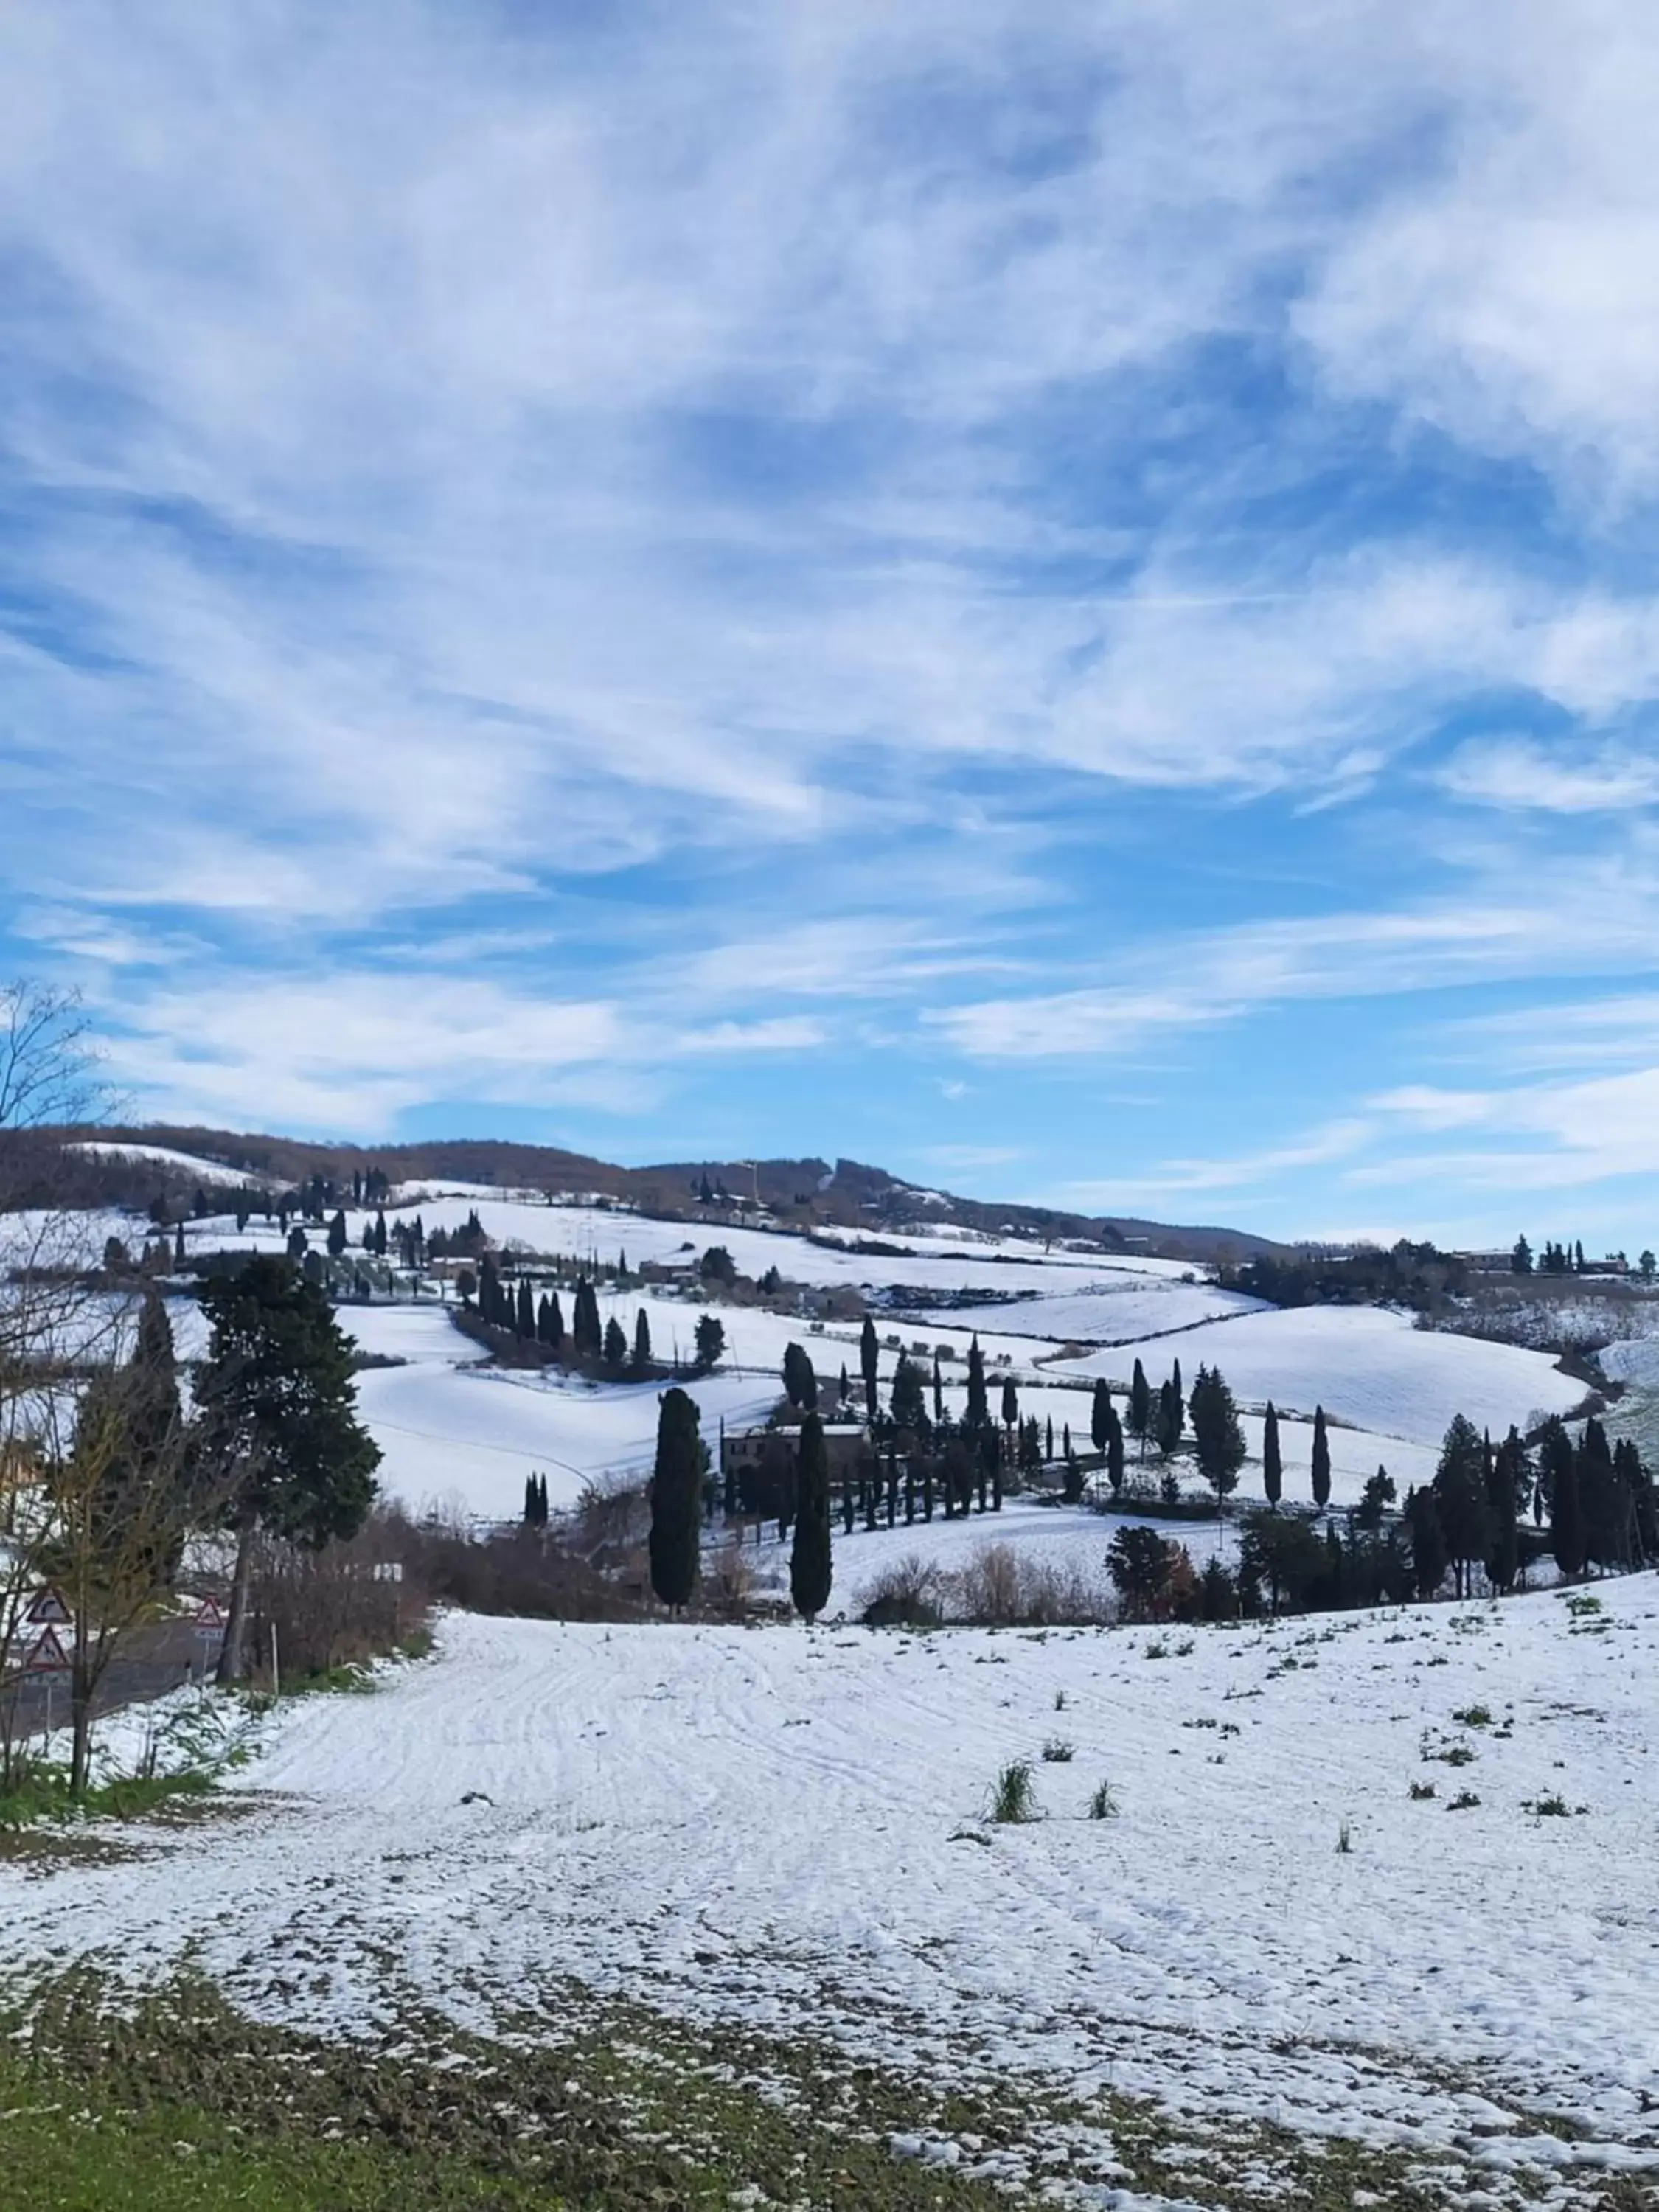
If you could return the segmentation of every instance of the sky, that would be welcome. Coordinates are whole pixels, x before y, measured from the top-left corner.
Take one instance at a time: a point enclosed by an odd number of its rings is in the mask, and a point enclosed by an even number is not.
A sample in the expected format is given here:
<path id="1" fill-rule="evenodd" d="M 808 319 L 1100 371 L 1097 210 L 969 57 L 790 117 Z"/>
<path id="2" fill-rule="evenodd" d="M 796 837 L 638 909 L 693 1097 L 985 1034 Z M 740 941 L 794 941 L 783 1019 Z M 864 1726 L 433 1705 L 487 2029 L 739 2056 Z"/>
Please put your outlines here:
<path id="1" fill-rule="evenodd" d="M 626 1161 L 842 1154 L 959 1192 L 1316 1237 L 1581 1238 L 1592 1253 L 1659 1240 L 1659 17 L 1638 0 L 1450 9 L 1439 1 L 965 0 L 63 0 L 0 15 L 0 970 L 79 988 L 128 1115 L 362 1139 L 500 1133 Z"/>

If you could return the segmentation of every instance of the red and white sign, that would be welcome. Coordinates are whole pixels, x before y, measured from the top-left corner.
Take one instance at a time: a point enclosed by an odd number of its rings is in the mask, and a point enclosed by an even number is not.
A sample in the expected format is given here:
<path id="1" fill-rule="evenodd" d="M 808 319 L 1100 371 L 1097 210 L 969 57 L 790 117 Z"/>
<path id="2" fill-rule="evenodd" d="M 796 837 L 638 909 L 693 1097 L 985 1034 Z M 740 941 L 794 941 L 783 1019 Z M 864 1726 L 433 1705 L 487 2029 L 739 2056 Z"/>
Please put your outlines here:
<path id="1" fill-rule="evenodd" d="M 33 1674 L 64 1672 L 70 1669 L 70 1662 L 53 1626 L 46 1626 L 24 1659 L 24 1672 Z"/>
<path id="2" fill-rule="evenodd" d="M 195 1626 L 199 1632 L 221 1632 L 225 1626 L 225 1616 L 217 1599 L 210 1594 L 202 1599 L 196 1616 Z"/>
<path id="3" fill-rule="evenodd" d="M 30 1624 L 61 1626 L 70 1624 L 71 1616 L 60 1593 L 54 1588 L 46 1585 L 38 1592 L 25 1617 Z"/>

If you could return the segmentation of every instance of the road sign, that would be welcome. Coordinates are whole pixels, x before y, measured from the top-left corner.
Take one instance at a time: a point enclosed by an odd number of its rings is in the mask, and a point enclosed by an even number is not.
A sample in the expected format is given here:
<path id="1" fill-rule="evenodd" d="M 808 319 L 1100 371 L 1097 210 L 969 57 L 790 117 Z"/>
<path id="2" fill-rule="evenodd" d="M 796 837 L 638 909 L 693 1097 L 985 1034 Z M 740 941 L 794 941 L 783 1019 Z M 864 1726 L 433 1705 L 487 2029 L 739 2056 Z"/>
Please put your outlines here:
<path id="1" fill-rule="evenodd" d="M 25 1617 L 30 1624 L 61 1626 L 70 1624 L 71 1616 L 60 1594 L 55 1588 L 46 1586 L 38 1592 Z"/>
<path id="2" fill-rule="evenodd" d="M 26 1673 L 46 1674 L 69 1671 L 70 1663 L 53 1626 L 46 1626 L 23 1661 Z"/>
<path id="3" fill-rule="evenodd" d="M 225 1626 L 225 1616 L 216 1598 L 210 1594 L 202 1599 L 195 1620 L 195 1626 L 198 1633 L 222 1632 Z"/>

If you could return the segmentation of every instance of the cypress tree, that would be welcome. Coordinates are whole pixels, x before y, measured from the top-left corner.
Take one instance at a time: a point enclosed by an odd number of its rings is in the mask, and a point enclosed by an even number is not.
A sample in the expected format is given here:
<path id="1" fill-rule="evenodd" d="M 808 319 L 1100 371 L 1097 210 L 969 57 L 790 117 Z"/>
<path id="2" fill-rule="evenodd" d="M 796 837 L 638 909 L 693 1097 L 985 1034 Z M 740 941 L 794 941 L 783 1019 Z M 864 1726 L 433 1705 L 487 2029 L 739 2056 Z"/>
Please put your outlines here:
<path id="1" fill-rule="evenodd" d="M 1045 1459 L 1047 1463 L 1052 1463 L 1054 1458 L 1054 1439 L 1052 1416 L 1048 1416 L 1046 1423 L 1046 1446 Z"/>
<path id="2" fill-rule="evenodd" d="M 1317 1509 L 1323 1511 L 1328 1504 L 1331 1490 L 1331 1462 L 1326 1421 L 1322 1405 L 1316 1405 L 1313 1429 L 1311 1459 L 1311 1482 L 1313 1500 Z"/>
<path id="3" fill-rule="evenodd" d="M 562 1312 L 558 1293 L 556 1289 L 550 1294 L 547 1343 L 556 1354 L 562 1352 L 565 1331 Z"/>
<path id="4" fill-rule="evenodd" d="M 1092 1443 L 1097 1453 L 1105 1454 L 1109 1437 L 1111 1401 L 1109 1389 L 1104 1377 L 1097 1377 L 1094 1385 L 1091 1408 L 1091 1433 Z"/>
<path id="5" fill-rule="evenodd" d="M 661 1398 L 655 1460 L 650 1491 L 651 1521 L 648 1543 L 652 1585 L 660 1601 L 677 1609 L 688 1603 L 696 1589 L 699 1576 L 702 1473 L 696 1403 L 683 1389 L 672 1387 Z"/>
<path id="6" fill-rule="evenodd" d="M 1152 1400 L 1150 1389 L 1140 1358 L 1138 1355 L 1134 1361 L 1128 1401 L 1128 1427 L 1139 1442 L 1143 1458 L 1152 1420 Z"/>
<path id="7" fill-rule="evenodd" d="M 1506 1592 L 1513 1588 L 1519 1566 L 1518 1504 L 1526 1475 L 1524 1448 L 1514 1426 L 1487 1466 L 1488 1546 L 1485 1564 L 1489 1582 L 1494 1589 Z"/>
<path id="8" fill-rule="evenodd" d="M 652 1346 L 647 1310 L 641 1305 L 636 1313 L 632 1358 L 635 1370 L 642 1374 L 649 1368 L 652 1359 Z"/>
<path id="9" fill-rule="evenodd" d="M 890 1406 L 892 1421 L 898 1429 L 916 1435 L 925 1434 L 927 1425 L 921 1373 L 903 1352 L 900 1352 L 891 1386 Z"/>
<path id="10" fill-rule="evenodd" d="M 1432 1599 L 1440 1589 L 1449 1567 L 1449 1553 L 1432 1492 L 1413 1488 L 1407 1494 L 1403 1516 L 1410 1540 L 1412 1578 L 1418 1596 L 1424 1601 Z"/>
<path id="11" fill-rule="evenodd" d="M 846 1409 L 851 1402 L 852 1388 L 847 1366 L 844 1360 L 841 1369 L 839 1382 L 839 1405 L 842 1409 Z"/>
<path id="12" fill-rule="evenodd" d="M 933 1359 L 933 1417 L 936 1426 L 943 1424 L 945 1416 L 943 1384 L 939 1356 L 936 1349 Z"/>
<path id="13" fill-rule="evenodd" d="M 529 1474 L 525 1480 L 523 1513 L 523 1524 L 527 1528 L 535 1525 L 537 1516 L 537 1492 L 534 1474 Z"/>
<path id="14" fill-rule="evenodd" d="M 975 1332 L 971 1340 L 969 1355 L 964 1426 L 975 1432 L 988 1425 L 988 1408 L 983 1358 Z"/>
<path id="15" fill-rule="evenodd" d="M 832 1583 L 831 1537 L 829 1463 L 822 1420 L 816 1410 L 807 1413 L 801 1427 L 797 1469 L 796 1507 L 790 1566 L 791 1596 L 796 1610 L 811 1622 L 828 1602 Z"/>
<path id="16" fill-rule="evenodd" d="M 1265 1411 L 1263 1433 L 1263 1476 L 1264 1493 L 1270 1504 L 1276 1508 L 1282 1495 L 1282 1459 L 1278 1415 L 1273 1402 L 1269 1400 Z"/>
<path id="17" fill-rule="evenodd" d="M 864 1320 L 860 1340 L 861 1372 L 865 1392 L 866 1419 L 873 1419 L 877 1413 L 879 1354 L 878 1340 L 872 1317 L 867 1315 Z"/>
<path id="18" fill-rule="evenodd" d="M 1190 1397 L 1195 1451 L 1200 1471 L 1217 1492 L 1218 1510 L 1224 1498 L 1237 1486 L 1238 1472 L 1245 1459 L 1245 1444 L 1232 1394 L 1220 1371 L 1201 1365 Z"/>
<path id="19" fill-rule="evenodd" d="M 516 1331 L 521 1339 L 534 1339 L 536 1317 L 533 1291 L 527 1277 L 520 1279 L 518 1291 L 515 1322 Z"/>
<path id="20" fill-rule="evenodd" d="M 1468 1593 L 1471 1564 L 1486 1560 L 1490 1536 L 1486 1462 L 1490 1449 L 1465 1416 L 1455 1416 L 1446 1432 L 1432 1486 L 1439 1522 L 1453 1566 L 1456 1595 L 1460 1599 Z"/>
<path id="21" fill-rule="evenodd" d="M 605 1323 L 602 1340 L 604 1361 L 611 1368 L 621 1368 L 628 1358 L 628 1340 L 620 1323 L 613 1315 Z"/>
<path id="22" fill-rule="evenodd" d="M 1005 1428 L 1012 1429 L 1018 1421 L 1018 1400 L 1017 1389 L 1012 1376 L 1004 1379 L 1001 1395 L 1001 1419 Z"/>
<path id="23" fill-rule="evenodd" d="M 326 1242 L 327 1250 L 331 1257 L 338 1258 L 343 1255 L 347 1241 L 347 1230 L 343 1211 L 337 1210 L 329 1225 Z"/>
<path id="24" fill-rule="evenodd" d="M 174 1256 L 175 1265 L 181 1267 L 186 1263 L 186 1253 L 184 1223 L 182 1219 L 177 1224 Z"/>

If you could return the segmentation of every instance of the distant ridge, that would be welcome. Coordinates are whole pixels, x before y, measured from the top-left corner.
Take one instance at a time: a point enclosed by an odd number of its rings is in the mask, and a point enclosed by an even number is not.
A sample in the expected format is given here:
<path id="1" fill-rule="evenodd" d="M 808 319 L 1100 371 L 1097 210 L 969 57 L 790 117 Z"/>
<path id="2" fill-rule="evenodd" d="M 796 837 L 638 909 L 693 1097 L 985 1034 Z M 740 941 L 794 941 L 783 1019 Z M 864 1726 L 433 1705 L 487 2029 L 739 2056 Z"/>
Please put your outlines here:
<path id="1" fill-rule="evenodd" d="M 158 1188 L 174 1189 L 190 1177 L 165 1165 L 62 1147 L 140 1143 L 183 1152 L 253 1176 L 295 1184 L 315 1174 L 348 1181 L 354 1170 L 382 1170 L 394 1184 L 441 1178 L 507 1188 L 596 1194 L 629 1201 L 644 1211 L 680 1219 L 726 1218 L 739 1206 L 758 1204 L 781 1225 L 800 1231 L 834 1227 L 879 1235 L 932 1224 L 1094 1242 L 1110 1250 L 1209 1262 L 1224 1251 L 1239 1258 L 1291 1249 L 1252 1233 L 1219 1225 L 1169 1224 L 1132 1217 L 1089 1215 L 1011 1201 L 982 1201 L 907 1182 L 877 1167 L 848 1159 L 699 1160 L 629 1168 L 560 1148 L 501 1139 L 456 1139 L 382 1146 L 331 1145 L 276 1134 L 167 1124 L 83 1126 L 39 1132 L 37 1141 L 61 1154 L 82 1202 L 147 1203 Z M 712 1209 L 698 1199 L 705 1178 L 717 1196 Z"/>

